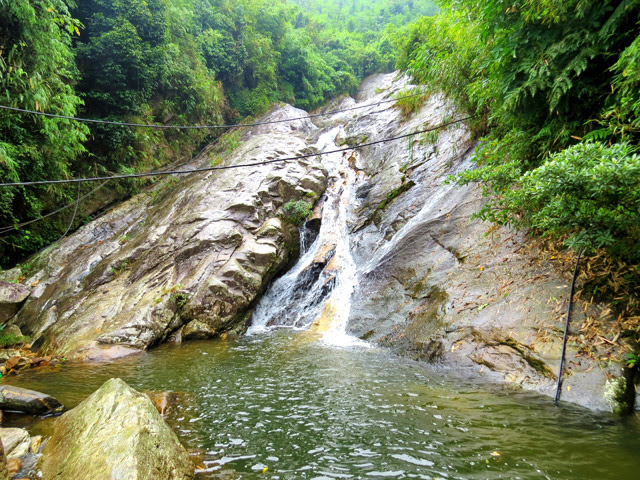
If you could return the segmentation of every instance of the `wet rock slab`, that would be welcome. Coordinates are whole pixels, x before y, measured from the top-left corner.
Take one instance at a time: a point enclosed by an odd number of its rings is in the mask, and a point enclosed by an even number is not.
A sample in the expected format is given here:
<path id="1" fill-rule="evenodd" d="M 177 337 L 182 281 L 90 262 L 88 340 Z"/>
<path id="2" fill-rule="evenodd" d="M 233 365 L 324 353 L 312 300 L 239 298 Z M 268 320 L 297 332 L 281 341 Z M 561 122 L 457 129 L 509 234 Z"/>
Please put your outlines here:
<path id="1" fill-rule="evenodd" d="M 312 201 L 321 194 L 327 183 L 326 172 L 318 158 L 269 164 L 257 168 L 235 169 L 188 175 L 163 180 L 151 189 L 120 205 L 31 260 L 34 273 L 26 282 L 36 286 L 20 312 L 10 321 L 33 339 L 32 349 L 43 354 L 61 354 L 70 360 L 105 361 L 143 351 L 166 340 L 184 327 L 184 338 L 207 338 L 241 327 L 247 319 L 247 309 L 275 275 L 298 253 L 298 229 L 283 216 L 283 206 L 290 201 Z M 205 167 L 215 156 L 221 167 L 310 153 L 307 138 L 318 129 L 307 120 L 259 127 L 246 131 L 236 151 L 207 153 L 184 168 Z M 303 111 L 285 106 L 276 108 L 264 119 L 275 120 L 305 116 Z"/>
<path id="2" fill-rule="evenodd" d="M 350 305 L 349 332 L 357 336 L 388 347 L 419 360 L 440 363 L 463 375 L 494 382 L 509 383 L 553 396 L 562 340 L 563 322 L 570 282 L 571 266 L 563 266 L 532 244 L 528 236 L 473 218 L 484 202 L 480 189 L 471 185 L 460 187 L 447 178 L 473 167 L 472 157 L 476 146 L 467 127 L 460 123 L 409 140 L 378 145 L 361 150 L 357 164 L 367 175 L 356 191 L 350 219 L 351 250 L 358 268 L 358 281 Z M 388 138 L 446 123 L 461 116 L 442 95 L 434 94 L 417 111 L 404 120 L 392 105 L 379 108 L 374 112 L 358 111 L 344 126 L 344 138 Z M 598 410 L 610 409 L 604 395 L 607 375 L 620 375 L 620 365 L 601 366 L 595 361 L 579 356 L 578 349 L 570 345 L 566 364 L 569 368 L 561 398 Z M 376 75 L 364 82 L 358 100 L 374 103 L 403 88 L 408 79 L 389 75 Z M 576 328 L 584 317 L 580 304 L 573 317 Z"/>
<path id="3" fill-rule="evenodd" d="M 41 415 L 59 412 L 64 408 L 58 400 L 48 395 L 35 391 L 13 386 L 0 386 L 0 410 L 23 412 L 36 415 Z"/>

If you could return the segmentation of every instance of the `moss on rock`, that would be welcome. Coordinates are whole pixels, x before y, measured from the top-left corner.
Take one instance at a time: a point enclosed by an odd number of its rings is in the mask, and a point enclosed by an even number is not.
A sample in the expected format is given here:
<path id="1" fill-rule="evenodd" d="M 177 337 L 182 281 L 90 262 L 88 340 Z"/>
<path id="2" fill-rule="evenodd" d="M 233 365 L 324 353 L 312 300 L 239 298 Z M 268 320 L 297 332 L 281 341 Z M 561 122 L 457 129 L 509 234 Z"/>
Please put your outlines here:
<path id="1" fill-rule="evenodd" d="M 55 422 L 53 435 L 44 449 L 41 468 L 44 479 L 109 480 L 115 478 L 134 480 L 150 480 L 167 479 L 180 480 L 193 478 L 194 470 L 187 453 L 175 434 L 166 423 L 147 396 L 134 390 L 120 379 L 111 379 L 74 409 L 66 413 Z"/>

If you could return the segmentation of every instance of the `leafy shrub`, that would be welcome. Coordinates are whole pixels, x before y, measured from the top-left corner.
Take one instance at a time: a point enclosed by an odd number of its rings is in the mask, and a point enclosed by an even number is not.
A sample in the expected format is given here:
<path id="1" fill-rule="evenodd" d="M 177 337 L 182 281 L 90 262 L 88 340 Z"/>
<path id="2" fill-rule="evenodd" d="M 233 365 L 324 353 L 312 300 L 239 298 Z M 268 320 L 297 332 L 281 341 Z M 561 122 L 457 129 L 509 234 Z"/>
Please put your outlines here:
<path id="1" fill-rule="evenodd" d="M 170 298 L 171 301 L 175 304 L 178 309 L 182 309 L 187 303 L 188 302 L 190 297 L 188 293 L 182 292 L 177 292 L 173 294 L 172 294 Z"/>
<path id="2" fill-rule="evenodd" d="M 299 226 L 311 215 L 312 211 L 312 205 L 303 200 L 297 201 L 291 201 L 285 204 L 283 208 L 285 216 L 285 218 L 295 225 Z"/>
<path id="3" fill-rule="evenodd" d="M 521 188 L 505 192 L 500 220 L 513 222 L 517 225 L 534 228 L 548 236 L 565 240 L 566 244 L 577 250 L 584 248 L 589 253 L 602 248 L 606 249 L 612 256 L 634 261 L 640 261 L 640 156 L 627 144 L 616 144 L 609 146 L 594 141 L 576 145 L 551 156 L 543 165 L 522 175 Z"/>

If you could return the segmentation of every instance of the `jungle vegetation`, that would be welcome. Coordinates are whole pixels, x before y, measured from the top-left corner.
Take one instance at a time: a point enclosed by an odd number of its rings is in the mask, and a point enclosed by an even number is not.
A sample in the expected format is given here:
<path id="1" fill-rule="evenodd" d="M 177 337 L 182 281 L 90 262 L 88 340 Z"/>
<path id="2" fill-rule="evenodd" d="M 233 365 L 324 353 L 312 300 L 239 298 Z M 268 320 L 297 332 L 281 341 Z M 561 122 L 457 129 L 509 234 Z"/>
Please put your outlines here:
<path id="1" fill-rule="evenodd" d="M 364 75 L 394 69 L 396 55 L 391 39 L 400 26 L 436 9 L 430 0 L 361 1 L 171 0 L 0 0 L 0 104 L 43 112 L 136 123 L 208 125 L 233 122 L 261 113 L 280 100 L 310 110 L 341 94 L 354 93 Z M 0 110 L 0 179 L 4 182 L 38 180 L 142 172 L 188 158 L 217 136 L 213 131 L 154 130 L 113 125 L 87 124 Z M 73 207 L 34 223 L 29 223 L 90 192 L 94 185 L 13 187 L 0 189 L 0 264 L 10 266 L 61 237 L 72 218 Z M 141 188 L 142 181 L 117 181 L 83 201 L 74 228 L 87 221 L 109 202 L 121 199 Z"/>
<path id="2" fill-rule="evenodd" d="M 478 182 L 489 200 L 479 214 L 481 218 L 522 228 L 585 254 L 586 298 L 605 299 L 613 305 L 618 331 L 640 343 L 640 133 L 640 0 L 442 0 L 440 14 L 422 18 L 405 28 L 405 34 L 397 37 L 400 54 L 398 65 L 409 72 L 416 81 L 446 94 L 461 110 L 477 115 L 470 125 L 480 142 L 475 155 L 477 168 L 459 175 L 456 180 L 463 184 Z"/>

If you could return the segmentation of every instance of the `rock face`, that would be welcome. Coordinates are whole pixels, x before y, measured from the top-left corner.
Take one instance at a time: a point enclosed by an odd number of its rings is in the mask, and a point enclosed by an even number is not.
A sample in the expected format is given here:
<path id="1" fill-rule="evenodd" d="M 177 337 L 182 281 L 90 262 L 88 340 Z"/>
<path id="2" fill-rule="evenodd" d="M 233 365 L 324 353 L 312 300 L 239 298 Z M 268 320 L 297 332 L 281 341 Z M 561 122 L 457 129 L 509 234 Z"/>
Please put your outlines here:
<path id="1" fill-rule="evenodd" d="M 39 392 L 18 387 L 5 385 L 0 387 L 0 410 L 17 411 L 31 414 L 40 415 L 58 412 L 63 409 L 62 404 L 56 399 L 48 395 Z"/>
<path id="2" fill-rule="evenodd" d="M 403 141 L 378 145 L 362 150 L 358 163 L 368 176 L 357 190 L 350 221 L 351 250 L 358 269 L 358 279 L 349 315 L 349 331 L 356 336 L 387 346 L 420 360 L 440 363 L 468 376 L 515 384 L 549 395 L 553 395 L 559 361 L 563 323 L 573 267 L 571 263 L 564 264 L 533 245 L 525 236 L 472 218 L 483 203 L 481 192 L 472 186 L 461 187 L 445 182 L 449 176 L 472 167 L 471 158 L 475 147 L 466 126 L 462 123 Z M 372 116 L 362 111 L 344 127 L 344 138 L 376 140 L 396 136 L 444 123 L 460 117 L 442 97 L 434 95 L 406 121 L 401 119 L 397 110 L 378 108 Z M 569 347 L 562 399 L 596 409 L 610 409 L 604 395 L 607 375 L 620 375 L 620 365 L 601 369 L 596 362 L 578 356 L 577 348 Z M 400 89 L 405 80 L 379 74 L 364 84 L 358 99 L 372 103 Z M 584 318 L 580 304 L 574 315 L 574 332 Z"/>
<path id="3" fill-rule="evenodd" d="M 20 307 L 30 294 L 30 289 L 23 285 L 8 282 L 0 280 L 0 324 L 3 324 L 16 314 Z"/>
<path id="4" fill-rule="evenodd" d="M 311 159 L 172 177 L 114 209 L 30 261 L 33 273 L 26 283 L 37 286 L 13 322 L 34 339 L 33 350 L 61 353 L 74 360 L 105 360 L 137 352 L 164 341 L 184 326 L 187 334 L 182 338 L 206 338 L 243 326 L 248 317 L 247 311 L 272 277 L 297 254 L 298 229 L 282 217 L 282 206 L 288 202 L 317 198 L 326 186 L 326 172 L 318 159 Z M 209 166 L 211 161 L 224 167 L 294 156 L 311 151 L 305 138 L 316 128 L 308 120 L 249 129 L 238 141 L 239 147 L 230 153 L 210 151 L 183 169 Z M 303 116 L 305 112 L 286 106 L 277 108 L 264 120 L 277 120 Z"/>
<path id="5" fill-rule="evenodd" d="M 111 379 L 78 406 L 65 414 L 55 422 L 53 435 L 45 447 L 41 464 L 42 478 L 46 480 L 61 479 L 95 480 L 128 479 L 134 480 L 153 479 L 179 480 L 193 478 L 194 468 L 175 434 L 162 418 L 148 397 L 132 389 L 120 379 Z"/>

